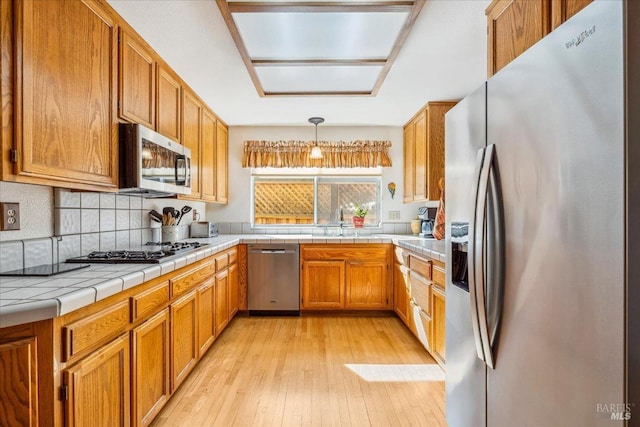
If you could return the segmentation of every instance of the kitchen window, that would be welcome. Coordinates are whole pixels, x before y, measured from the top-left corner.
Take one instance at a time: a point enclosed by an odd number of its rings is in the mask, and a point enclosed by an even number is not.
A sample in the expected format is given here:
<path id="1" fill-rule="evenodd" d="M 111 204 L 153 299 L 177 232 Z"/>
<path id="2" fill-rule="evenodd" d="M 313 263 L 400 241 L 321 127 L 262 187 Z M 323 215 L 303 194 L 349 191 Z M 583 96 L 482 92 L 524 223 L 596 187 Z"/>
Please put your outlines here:
<path id="1" fill-rule="evenodd" d="M 369 209 L 364 226 L 378 226 L 380 219 L 380 176 L 286 176 L 252 175 L 252 196 L 251 205 L 252 225 L 257 227 L 270 226 L 293 226 L 336 225 L 340 223 L 340 212 L 345 223 L 350 224 L 356 206 L 360 205 Z"/>

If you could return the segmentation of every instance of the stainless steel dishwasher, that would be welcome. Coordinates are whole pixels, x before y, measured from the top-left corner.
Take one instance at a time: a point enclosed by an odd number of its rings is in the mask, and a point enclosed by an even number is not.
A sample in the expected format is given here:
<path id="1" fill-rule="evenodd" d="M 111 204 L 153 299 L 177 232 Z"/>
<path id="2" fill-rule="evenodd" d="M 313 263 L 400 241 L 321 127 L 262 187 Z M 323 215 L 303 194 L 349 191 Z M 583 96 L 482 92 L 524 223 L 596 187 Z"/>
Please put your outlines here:
<path id="1" fill-rule="evenodd" d="M 250 315 L 299 315 L 299 244 L 248 244 L 248 307 Z"/>

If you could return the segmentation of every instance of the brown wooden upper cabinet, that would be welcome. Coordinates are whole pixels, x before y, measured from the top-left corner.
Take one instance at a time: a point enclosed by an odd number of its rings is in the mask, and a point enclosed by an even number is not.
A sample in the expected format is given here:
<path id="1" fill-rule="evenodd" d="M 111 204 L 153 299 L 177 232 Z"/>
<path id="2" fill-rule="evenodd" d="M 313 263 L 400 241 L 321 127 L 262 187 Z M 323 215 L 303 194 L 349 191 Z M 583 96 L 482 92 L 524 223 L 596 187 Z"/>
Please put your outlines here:
<path id="1" fill-rule="evenodd" d="M 186 88 L 183 89 L 182 110 L 182 129 L 181 140 L 183 145 L 191 150 L 191 195 L 180 198 L 195 199 L 200 199 L 202 195 L 201 177 L 202 173 L 201 162 L 202 162 L 201 149 L 202 141 L 203 105 L 199 100 L 195 94 Z"/>
<path id="2" fill-rule="evenodd" d="M 180 142 L 181 122 L 181 109 L 182 87 L 179 77 L 168 67 L 158 62 L 157 69 L 157 101 L 156 128 L 157 132 L 177 142 Z"/>
<path id="3" fill-rule="evenodd" d="M 100 2 L 85 0 L 70 2 L 47 2 L 39 1 L 3 2 L 2 13 L 2 60 L 10 62 L 15 59 L 17 68 L 2 65 L 3 108 L 11 108 L 3 103 L 10 98 L 5 88 L 12 90 L 15 98 L 14 137 L 3 141 L 10 154 L 12 166 L 2 170 L 16 181 L 83 189 L 104 190 L 117 187 L 117 123 L 115 119 L 117 106 L 117 24 L 113 14 Z M 69 23 L 73 23 L 74 31 L 69 31 Z M 5 31 L 13 27 L 15 32 Z"/>
<path id="4" fill-rule="evenodd" d="M 218 120 L 216 128 L 216 172 L 216 201 L 225 205 L 228 201 L 228 131 L 226 126 Z"/>
<path id="5" fill-rule="evenodd" d="M 488 25 L 488 77 L 494 74 L 554 29 L 590 3 L 593 0 L 494 0 L 486 9 Z"/>
<path id="6" fill-rule="evenodd" d="M 430 102 L 404 126 L 404 195 L 403 199 L 404 203 L 431 200 L 438 200 L 440 196 L 438 185 L 439 178 L 444 177 L 444 114 L 454 106 L 457 102 Z"/>
<path id="7" fill-rule="evenodd" d="M 552 8 L 552 29 L 554 29 L 570 18 L 593 1 L 594 0 L 552 0 L 551 6 Z"/>
<path id="8" fill-rule="evenodd" d="M 119 100 L 118 107 L 119 117 L 128 121 L 142 124 L 152 129 L 155 129 L 156 80 L 156 61 L 153 53 L 147 44 L 130 31 L 120 27 L 119 48 Z"/>
<path id="9" fill-rule="evenodd" d="M 201 176 L 202 200 L 216 202 L 216 179 L 215 175 L 216 161 L 216 150 L 217 122 L 215 117 L 210 111 L 205 109 L 203 112 L 202 125 L 201 169 Z"/>

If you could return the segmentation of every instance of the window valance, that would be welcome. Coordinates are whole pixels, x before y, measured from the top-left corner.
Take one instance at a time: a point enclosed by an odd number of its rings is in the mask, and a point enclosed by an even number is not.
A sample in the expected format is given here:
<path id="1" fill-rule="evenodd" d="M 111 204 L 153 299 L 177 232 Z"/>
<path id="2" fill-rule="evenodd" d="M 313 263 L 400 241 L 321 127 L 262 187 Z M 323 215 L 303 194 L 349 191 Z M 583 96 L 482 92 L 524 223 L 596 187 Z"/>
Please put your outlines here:
<path id="1" fill-rule="evenodd" d="M 244 141 L 243 167 L 252 167 L 256 168 L 267 167 L 314 167 L 337 168 L 372 167 L 390 167 L 392 163 L 388 150 L 392 146 L 390 141 L 358 141 L 349 142 L 343 141 L 318 141 L 318 145 L 322 151 L 323 155 L 322 159 L 310 159 L 311 149 L 315 143 L 314 141 Z"/>

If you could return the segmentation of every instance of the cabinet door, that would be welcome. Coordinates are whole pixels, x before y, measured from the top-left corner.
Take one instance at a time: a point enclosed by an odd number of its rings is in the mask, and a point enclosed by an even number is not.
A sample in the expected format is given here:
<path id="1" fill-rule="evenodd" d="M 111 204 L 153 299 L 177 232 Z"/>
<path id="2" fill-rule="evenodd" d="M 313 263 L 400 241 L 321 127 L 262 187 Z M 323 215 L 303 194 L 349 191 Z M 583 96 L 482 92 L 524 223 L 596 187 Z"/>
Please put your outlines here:
<path id="1" fill-rule="evenodd" d="M 216 201 L 216 147 L 217 125 L 215 116 L 206 108 L 203 111 L 202 121 L 201 176 L 202 199 L 206 201 Z"/>
<path id="2" fill-rule="evenodd" d="M 125 334 L 84 359 L 72 367 L 63 372 L 63 379 L 68 389 L 68 395 L 66 411 L 66 426 L 102 426 L 106 427 L 130 425 L 130 362 L 129 335 Z"/>
<path id="3" fill-rule="evenodd" d="M 120 27 L 119 52 L 119 118 L 141 124 L 153 129 L 155 125 L 155 69 L 156 65 L 153 54 L 146 44 L 129 32 Z"/>
<path id="4" fill-rule="evenodd" d="M 426 182 L 426 200 L 439 201 L 441 191 L 438 185 L 440 179 L 444 177 L 445 169 L 445 114 L 456 105 L 456 102 L 432 102 L 428 104 L 426 121 L 427 121 L 427 163 Z"/>
<path id="5" fill-rule="evenodd" d="M 117 125 L 116 116 L 117 94 L 117 33 L 114 19 L 98 2 L 85 0 L 81 1 L 26 1 L 16 2 L 17 59 L 16 88 L 17 97 L 15 122 L 17 159 L 15 173 L 27 176 L 26 181 L 34 177 L 36 182 L 51 184 L 50 180 L 64 181 L 66 187 L 93 188 L 115 187 L 117 183 Z"/>
<path id="6" fill-rule="evenodd" d="M 171 392 L 173 393 L 194 367 L 198 358 L 197 335 L 197 307 L 196 290 L 193 290 L 175 302 L 171 304 Z"/>
<path id="7" fill-rule="evenodd" d="M 433 285 L 431 294 L 432 302 L 432 311 L 431 334 L 430 333 L 432 354 L 440 363 L 444 364 L 445 360 L 446 340 L 445 330 L 446 324 L 445 301 L 445 293 L 438 287 Z"/>
<path id="8" fill-rule="evenodd" d="M 234 264 L 228 267 L 229 293 L 229 321 L 233 318 L 238 311 L 239 299 L 239 290 L 238 265 Z"/>
<path id="9" fill-rule="evenodd" d="M 216 336 L 218 336 L 225 328 L 229 321 L 229 283 L 228 270 L 226 269 L 216 274 L 215 297 L 215 318 Z"/>
<path id="10" fill-rule="evenodd" d="M 408 271 L 400 264 L 394 264 L 394 278 L 393 276 L 394 290 L 393 296 L 394 302 L 394 311 L 403 322 L 408 326 L 409 319 L 408 315 L 409 305 L 409 297 L 408 288 L 409 284 Z"/>
<path id="11" fill-rule="evenodd" d="M 345 308 L 350 309 L 386 309 L 390 307 L 387 275 L 388 270 L 386 261 L 346 261 L 346 295 Z"/>
<path id="12" fill-rule="evenodd" d="M 216 334 L 214 317 L 215 315 L 215 276 L 203 283 L 198 289 L 198 345 L 200 358 L 207 351 L 214 342 Z"/>
<path id="13" fill-rule="evenodd" d="M 200 199 L 202 194 L 201 189 L 201 151 L 202 128 L 202 113 L 203 107 L 201 103 L 191 91 L 186 89 L 183 91 L 182 114 L 182 135 L 181 140 L 183 145 L 191 150 L 191 195 L 185 197 L 193 199 Z"/>
<path id="14" fill-rule="evenodd" d="M 427 199 L 427 174 L 428 156 L 429 154 L 427 150 L 427 114 L 426 110 L 421 112 L 417 118 L 413 121 L 414 131 L 414 188 L 413 201 L 422 201 Z"/>
<path id="15" fill-rule="evenodd" d="M 215 171 L 216 179 L 216 201 L 224 204 L 228 203 L 228 132 L 226 127 L 219 120 L 217 124 L 216 151 L 216 173 Z"/>
<path id="16" fill-rule="evenodd" d="M 158 64 L 157 69 L 157 132 L 177 142 L 180 142 L 180 134 L 181 122 L 180 118 L 181 86 L 179 79 L 171 70 L 163 65 Z"/>
<path id="17" fill-rule="evenodd" d="M 137 426 L 148 426 L 170 397 L 169 380 L 169 310 L 165 309 L 131 331 L 132 340 L 132 425 Z"/>
<path id="18" fill-rule="evenodd" d="M 415 142 L 414 138 L 415 132 L 415 128 L 412 122 L 404 127 L 403 139 L 404 157 L 404 169 L 403 202 L 412 202 L 414 197 L 415 163 Z"/>
<path id="19" fill-rule="evenodd" d="M 0 383 L 0 425 L 7 426 L 38 426 L 38 390 L 36 340 L 34 336 L 6 343 L 0 344 L 0 370 L 3 374 L 3 379 Z"/>
<path id="20" fill-rule="evenodd" d="M 552 23 L 552 29 L 554 29 L 563 23 L 589 4 L 594 0 L 552 0 L 552 9 L 551 13 Z"/>
<path id="21" fill-rule="evenodd" d="M 550 32 L 550 0 L 494 0 L 486 10 L 488 22 L 488 74 L 490 77 Z"/>
<path id="22" fill-rule="evenodd" d="M 345 304 L 345 297 L 344 292 L 345 286 L 345 265 L 344 261 L 321 261 L 309 260 L 302 263 L 302 275 L 301 292 L 302 296 L 301 305 L 301 309 L 330 309 L 343 308 Z"/>

